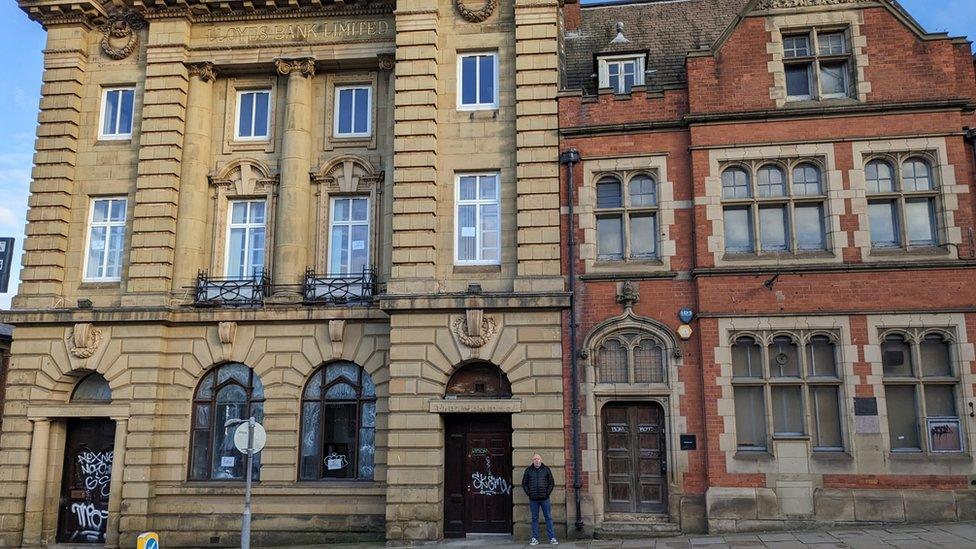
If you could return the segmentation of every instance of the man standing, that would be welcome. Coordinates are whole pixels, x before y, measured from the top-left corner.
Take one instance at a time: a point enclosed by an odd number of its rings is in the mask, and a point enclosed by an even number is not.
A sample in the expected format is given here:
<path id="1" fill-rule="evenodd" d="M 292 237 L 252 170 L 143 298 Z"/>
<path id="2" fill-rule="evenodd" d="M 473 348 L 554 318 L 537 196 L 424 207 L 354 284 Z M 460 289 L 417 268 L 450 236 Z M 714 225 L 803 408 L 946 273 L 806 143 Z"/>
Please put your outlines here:
<path id="1" fill-rule="evenodd" d="M 554 488 L 554 480 L 550 469 L 542 463 L 542 458 L 538 453 L 532 456 L 532 464 L 525 469 L 522 481 L 522 487 L 530 501 L 532 539 L 529 545 L 539 545 L 539 530 L 538 515 L 541 507 L 545 519 L 550 545 L 557 545 L 551 513 L 551 506 L 550 495 Z"/>

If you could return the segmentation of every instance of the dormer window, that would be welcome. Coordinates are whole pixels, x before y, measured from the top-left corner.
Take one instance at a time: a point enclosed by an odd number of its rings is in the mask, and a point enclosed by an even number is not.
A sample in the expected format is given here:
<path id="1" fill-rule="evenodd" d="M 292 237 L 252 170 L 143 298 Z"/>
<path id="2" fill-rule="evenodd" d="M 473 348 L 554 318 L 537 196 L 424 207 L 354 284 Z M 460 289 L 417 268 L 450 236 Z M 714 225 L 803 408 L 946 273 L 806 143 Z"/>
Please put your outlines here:
<path id="1" fill-rule="evenodd" d="M 845 30 L 812 29 L 794 34 L 784 34 L 783 39 L 787 95 L 789 101 L 833 99 L 850 97 L 852 88 L 851 65 L 851 52 Z"/>
<path id="2" fill-rule="evenodd" d="M 626 56 L 601 57 L 599 61 L 599 88 L 612 88 L 615 94 L 623 94 L 630 93 L 633 86 L 644 85 L 644 73 L 645 61 L 643 55 L 630 55 Z"/>

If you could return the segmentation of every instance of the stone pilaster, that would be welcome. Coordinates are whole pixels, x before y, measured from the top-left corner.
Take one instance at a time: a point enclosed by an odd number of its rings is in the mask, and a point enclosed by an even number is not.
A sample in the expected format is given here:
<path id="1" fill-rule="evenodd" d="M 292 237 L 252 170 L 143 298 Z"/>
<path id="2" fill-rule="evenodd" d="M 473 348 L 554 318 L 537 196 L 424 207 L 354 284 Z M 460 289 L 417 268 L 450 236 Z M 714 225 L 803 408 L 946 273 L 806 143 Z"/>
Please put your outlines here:
<path id="1" fill-rule="evenodd" d="M 167 304 L 172 283 L 184 134 L 188 80 L 185 63 L 190 35 L 190 23 L 184 17 L 151 20 L 147 42 L 145 87 L 143 101 L 138 173 L 136 183 L 135 204 L 132 217 L 127 291 L 122 300 L 122 306 L 162 306 Z"/>
<path id="2" fill-rule="evenodd" d="M 114 452 L 111 472 L 106 539 L 105 548 L 119 548 L 120 521 L 123 492 L 123 473 L 126 445 L 126 438 L 128 427 L 128 420 L 120 419 L 116 421 L 116 428 L 114 442 Z"/>
<path id="3" fill-rule="evenodd" d="M 186 128 L 184 138 L 176 237 L 176 248 L 179 252 L 174 259 L 173 294 L 178 297 L 187 293 L 186 288 L 193 285 L 197 271 L 207 265 L 206 257 L 208 228 L 207 221 L 209 204 L 208 193 L 208 174 L 211 157 L 211 145 L 213 121 L 213 85 L 216 70 L 212 63 L 198 63 L 187 66 L 190 79 L 188 91 L 186 113 Z"/>
<path id="4" fill-rule="evenodd" d="M 46 419 L 34 420 L 25 504 L 23 538 L 22 545 L 27 546 L 40 546 L 42 533 L 46 478 L 50 440 L 50 420 Z"/>
<path id="5" fill-rule="evenodd" d="M 389 285 L 389 293 L 423 293 L 436 291 L 435 271 L 436 255 L 437 159 L 437 75 L 438 57 L 437 4 L 436 0 L 420 0 L 403 4 L 396 11 L 397 62 L 395 67 L 394 182 L 392 276 Z"/>
<path id="6" fill-rule="evenodd" d="M 515 5 L 516 72 L 517 216 L 517 277 L 514 287 L 516 291 L 563 291 L 565 286 L 561 277 L 560 248 L 558 146 L 558 117 L 556 96 L 558 91 L 558 2 L 551 0 L 516 0 Z"/>
<path id="7" fill-rule="evenodd" d="M 52 25 L 48 29 L 40 104 L 40 113 L 30 191 L 27 234 L 22 262 L 21 281 L 18 294 L 13 303 L 14 307 L 39 308 L 54 306 L 63 295 L 63 285 L 68 238 L 71 196 L 74 191 L 81 116 L 81 106 L 87 61 L 86 49 L 90 30 L 81 25 L 64 26 Z"/>
<path id="8" fill-rule="evenodd" d="M 280 167 L 279 196 L 274 216 L 276 221 L 273 274 L 275 284 L 295 285 L 300 283 L 305 269 L 309 266 L 307 228 L 312 219 L 309 215 L 311 200 L 310 174 L 312 157 L 311 112 L 312 79 L 315 71 L 314 60 L 309 58 L 296 59 L 277 59 L 276 66 L 279 74 L 288 76 Z M 290 288 L 277 296 L 282 299 L 298 298 L 297 292 Z"/>

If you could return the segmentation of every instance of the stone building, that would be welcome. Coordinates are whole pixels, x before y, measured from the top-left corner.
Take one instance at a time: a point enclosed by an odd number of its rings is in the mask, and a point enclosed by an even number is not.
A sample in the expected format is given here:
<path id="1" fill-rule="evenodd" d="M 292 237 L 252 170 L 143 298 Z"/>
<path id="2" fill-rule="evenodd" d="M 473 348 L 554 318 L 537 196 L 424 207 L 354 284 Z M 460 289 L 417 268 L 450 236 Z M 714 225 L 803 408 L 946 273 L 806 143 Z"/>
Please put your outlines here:
<path id="1" fill-rule="evenodd" d="M 973 183 L 976 94 L 972 48 L 967 39 L 926 32 L 897 2 L 886 0 L 690 0 L 566 5 L 559 109 L 567 235 L 564 251 L 578 330 L 565 334 L 566 388 L 579 387 L 578 418 L 567 391 L 567 433 L 579 432 L 579 449 L 567 438 L 569 525 L 604 534 L 660 531 L 736 531 L 851 523 L 970 519 L 976 517 L 973 408 L 976 314 Z"/>
<path id="2" fill-rule="evenodd" d="M 557 144 L 558 6 L 554 1 L 524 0 L 471 6 L 446 0 L 249 2 L 22 0 L 18 5 L 48 32 L 21 288 L 4 320 L 16 326 L 0 440 L 0 546 L 40 546 L 62 542 L 131 546 L 139 532 L 158 531 L 166 545 L 238 546 L 245 469 L 225 420 L 256 416 L 267 430 L 267 444 L 255 463 L 253 540 L 260 544 L 320 543 L 335 539 L 427 540 L 487 531 L 527 537 L 527 502 L 511 475 L 540 451 L 557 476 L 555 514 L 565 522 L 561 311 L 569 303 L 560 266 Z"/>

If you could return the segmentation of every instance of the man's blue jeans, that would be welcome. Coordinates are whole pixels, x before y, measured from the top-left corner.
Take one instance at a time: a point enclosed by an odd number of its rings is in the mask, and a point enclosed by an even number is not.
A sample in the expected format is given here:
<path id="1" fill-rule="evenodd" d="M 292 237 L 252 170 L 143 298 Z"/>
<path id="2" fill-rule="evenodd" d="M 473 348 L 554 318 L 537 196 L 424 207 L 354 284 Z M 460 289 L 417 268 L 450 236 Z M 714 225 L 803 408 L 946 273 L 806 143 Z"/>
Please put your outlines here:
<path id="1" fill-rule="evenodd" d="M 531 526 L 532 537 L 536 539 L 540 539 L 538 516 L 541 507 L 545 521 L 549 539 L 555 538 L 554 529 L 551 512 L 551 500 L 547 499 L 540 501 L 530 500 Z"/>

